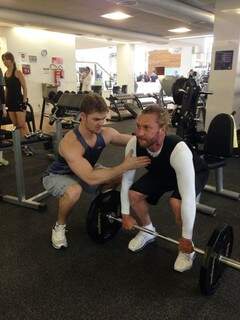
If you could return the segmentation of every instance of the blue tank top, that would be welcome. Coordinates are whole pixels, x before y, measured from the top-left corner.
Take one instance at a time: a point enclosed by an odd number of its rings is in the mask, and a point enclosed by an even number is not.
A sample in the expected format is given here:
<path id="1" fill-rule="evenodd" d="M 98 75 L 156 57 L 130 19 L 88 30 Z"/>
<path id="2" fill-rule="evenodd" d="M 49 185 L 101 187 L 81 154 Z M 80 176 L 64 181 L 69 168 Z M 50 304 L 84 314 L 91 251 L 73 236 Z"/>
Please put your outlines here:
<path id="1" fill-rule="evenodd" d="M 95 145 L 92 147 L 88 145 L 82 136 L 77 127 L 76 126 L 73 130 L 74 134 L 75 134 L 77 139 L 81 145 L 82 145 L 85 150 L 83 156 L 91 165 L 93 168 L 100 156 L 102 151 L 106 145 L 104 140 L 102 134 L 97 134 L 97 139 Z M 73 172 L 72 171 L 63 157 L 59 156 L 58 160 L 54 161 L 47 169 L 47 173 L 60 174 L 73 174 Z"/>

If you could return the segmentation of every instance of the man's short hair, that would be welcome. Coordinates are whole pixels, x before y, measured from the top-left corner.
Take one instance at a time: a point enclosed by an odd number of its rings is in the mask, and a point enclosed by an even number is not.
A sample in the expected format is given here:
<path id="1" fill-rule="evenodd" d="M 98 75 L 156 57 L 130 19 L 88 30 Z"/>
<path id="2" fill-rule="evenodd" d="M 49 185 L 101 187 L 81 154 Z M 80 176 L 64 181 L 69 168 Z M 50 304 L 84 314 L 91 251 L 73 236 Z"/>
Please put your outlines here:
<path id="1" fill-rule="evenodd" d="M 89 94 L 84 94 L 82 99 L 81 104 L 80 111 L 88 115 L 89 114 L 96 112 L 102 113 L 104 112 L 108 112 L 109 110 L 107 105 L 103 97 L 96 93 L 87 93 Z"/>
<path id="2" fill-rule="evenodd" d="M 167 130 L 170 120 L 169 114 L 167 109 L 159 106 L 158 104 L 152 104 L 148 106 L 140 113 L 143 114 L 154 114 L 156 115 L 156 119 L 158 123 L 160 128 L 166 127 L 164 128 Z"/>

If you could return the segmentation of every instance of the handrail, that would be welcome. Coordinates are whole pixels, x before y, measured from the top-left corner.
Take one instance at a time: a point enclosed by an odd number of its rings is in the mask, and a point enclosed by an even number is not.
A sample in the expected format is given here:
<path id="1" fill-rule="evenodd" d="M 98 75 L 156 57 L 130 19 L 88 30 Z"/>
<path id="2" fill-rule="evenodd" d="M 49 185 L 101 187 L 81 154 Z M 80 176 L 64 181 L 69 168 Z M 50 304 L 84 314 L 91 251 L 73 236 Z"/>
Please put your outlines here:
<path id="1" fill-rule="evenodd" d="M 112 80 L 114 80 L 111 74 L 112 73 L 109 73 L 103 66 L 102 68 L 102 64 L 101 66 L 98 62 L 88 61 L 76 61 L 76 63 L 81 63 L 94 64 L 98 65 L 110 78 Z"/>

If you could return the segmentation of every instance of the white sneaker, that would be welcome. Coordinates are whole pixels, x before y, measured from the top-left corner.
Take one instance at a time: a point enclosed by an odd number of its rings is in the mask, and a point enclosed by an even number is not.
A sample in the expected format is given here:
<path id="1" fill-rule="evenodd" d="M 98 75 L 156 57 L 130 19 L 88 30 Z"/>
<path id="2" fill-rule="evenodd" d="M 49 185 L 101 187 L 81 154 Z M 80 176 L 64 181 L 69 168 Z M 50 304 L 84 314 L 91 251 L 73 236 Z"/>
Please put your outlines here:
<path id="1" fill-rule="evenodd" d="M 3 166 L 1 165 L 6 166 L 9 164 L 9 163 L 10 162 L 5 159 L 3 157 L 0 161 L 0 166 Z"/>
<path id="2" fill-rule="evenodd" d="M 65 234 L 66 230 L 66 225 L 62 225 L 56 224 L 54 228 L 52 230 L 52 244 L 55 249 L 60 249 L 68 246 L 67 241 Z"/>
<path id="3" fill-rule="evenodd" d="M 191 254 L 184 253 L 180 251 L 175 262 L 174 266 L 174 270 L 179 272 L 183 272 L 188 270 L 192 268 L 193 261 L 195 256 L 195 252 L 189 253 Z"/>
<path id="4" fill-rule="evenodd" d="M 128 247 L 129 250 L 135 252 L 137 252 L 141 250 L 147 245 L 152 242 L 155 241 L 156 236 L 152 235 L 142 231 L 139 231 L 135 237 L 129 242 Z M 155 228 L 153 228 L 153 231 L 155 231 Z"/>

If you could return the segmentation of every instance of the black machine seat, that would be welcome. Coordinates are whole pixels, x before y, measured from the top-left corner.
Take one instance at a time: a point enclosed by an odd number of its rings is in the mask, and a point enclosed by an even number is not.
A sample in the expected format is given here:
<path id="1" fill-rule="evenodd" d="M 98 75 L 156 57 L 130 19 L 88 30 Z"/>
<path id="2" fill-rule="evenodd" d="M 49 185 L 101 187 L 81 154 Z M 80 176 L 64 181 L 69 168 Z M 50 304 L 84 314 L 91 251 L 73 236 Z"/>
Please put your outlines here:
<path id="1" fill-rule="evenodd" d="M 63 117 L 72 116 L 76 116 L 76 114 L 80 113 L 80 109 L 83 96 L 83 94 L 64 93 L 59 99 L 59 100 L 55 107 L 55 113 L 56 117 Z"/>
<path id="2" fill-rule="evenodd" d="M 4 151 L 3 150 L 8 148 L 13 145 L 12 141 L 2 140 L 4 141 L 0 141 L 0 151 Z"/>
<path id="3" fill-rule="evenodd" d="M 221 113 L 214 117 L 209 126 L 204 146 L 204 154 L 209 155 L 223 157 L 231 157 L 233 152 L 233 140 L 234 124 L 232 116 L 224 113 Z"/>
<path id="4" fill-rule="evenodd" d="M 233 118 L 229 114 L 221 113 L 214 117 L 209 126 L 204 145 L 204 158 L 208 165 L 209 169 L 217 169 L 222 167 L 226 165 L 225 158 L 231 157 L 233 152 L 233 137 L 234 125 Z"/>
<path id="5" fill-rule="evenodd" d="M 224 113 L 221 113 L 214 117 L 209 126 L 204 145 L 204 154 L 203 156 L 207 164 L 209 169 L 215 171 L 215 186 L 206 185 L 204 190 L 236 200 L 240 200 L 240 194 L 231 190 L 227 190 L 223 188 L 223 167 L 227 164 L 225 159 L 231 157 L 233 153 L 233 145 L 234 123 L 232 116 Z M 215 215 L 215 208 L 208 207 L 204 205 L 198 204 L 198 209 L 204 213 L 211 215 Z M 198 200 L 200 200 L 200 196 Z"/>
<path id="6" fill-rule="evenodd" d="M 207 164 L 209 169 L 211 170 L 212 169 L 216 169 L 222 167 L 226 165 L 226 163 L 225 159 L 220 157 L 210 156 L 206 155 L 205 157 L 204 155 L 204 160 L 205 160 Z"/>
<path id="7" fill-rule="evenodd" d="M 209 169 L 216 169 L 225 166 L 226 164 L 225 158 L 231 157 L 233 152 L 233 137 L 234 123 L 232 118 L 229 114 L 221 113 L 214 117 L 210 124 L 205 140 L 204 147 L 204 158 L 208 165 Z"/>

